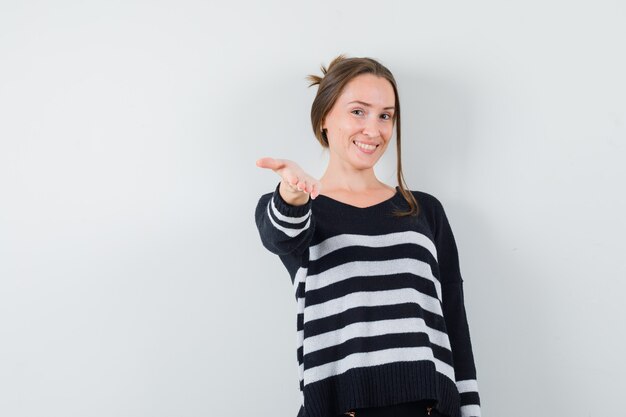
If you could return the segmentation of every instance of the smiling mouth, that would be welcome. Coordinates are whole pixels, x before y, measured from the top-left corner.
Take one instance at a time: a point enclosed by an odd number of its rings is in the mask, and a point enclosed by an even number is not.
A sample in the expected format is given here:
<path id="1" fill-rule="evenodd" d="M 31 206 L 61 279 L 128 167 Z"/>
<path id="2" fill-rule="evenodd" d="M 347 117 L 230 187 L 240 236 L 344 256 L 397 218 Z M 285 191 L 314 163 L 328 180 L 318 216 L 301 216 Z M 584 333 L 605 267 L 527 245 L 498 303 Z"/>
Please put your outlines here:
<path id="1" fill-rule="evenodd" d="M 379 145 L 380 144 L 375 145 L 371 145 L 362 143 L 355 140 L 353 142 L 356 146 L 365 151 L 370 152 L 374 151 Z"/>

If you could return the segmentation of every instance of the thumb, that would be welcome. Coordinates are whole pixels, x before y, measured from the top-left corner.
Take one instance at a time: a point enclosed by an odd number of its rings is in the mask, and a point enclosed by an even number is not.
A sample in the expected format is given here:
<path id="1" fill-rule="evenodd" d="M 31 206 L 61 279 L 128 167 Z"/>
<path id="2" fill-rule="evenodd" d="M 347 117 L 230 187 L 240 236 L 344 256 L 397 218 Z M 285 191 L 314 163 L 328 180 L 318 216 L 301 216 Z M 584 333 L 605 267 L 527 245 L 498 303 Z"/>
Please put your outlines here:
<path id="1" fill-rule="evenodd" d="M 256 163 L 257 166 L 262 168 L 266 168 L 270 169 L 275 170 L 279 168 L 283 165 L 281 162 L 276 159 L 269 157 L 265 157 L 257 160 Z"/>

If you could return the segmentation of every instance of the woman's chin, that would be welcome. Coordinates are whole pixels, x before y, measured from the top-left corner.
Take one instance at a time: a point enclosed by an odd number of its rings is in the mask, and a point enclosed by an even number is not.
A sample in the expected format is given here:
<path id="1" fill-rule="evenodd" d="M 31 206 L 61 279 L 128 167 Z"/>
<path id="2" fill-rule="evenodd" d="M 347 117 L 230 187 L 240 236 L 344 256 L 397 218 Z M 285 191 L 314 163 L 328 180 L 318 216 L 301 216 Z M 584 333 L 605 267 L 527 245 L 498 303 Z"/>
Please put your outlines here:
<path id="1" fill-rule="evenodd" d="M 355 169 L 362 169 L 360 170 L 366 169 L 370 169 L 374 167 L 378 161 L 379 158 L 372 158 L 368 160 L 360 160 L 352 161 L 352 165 L 353 165 Z"/>

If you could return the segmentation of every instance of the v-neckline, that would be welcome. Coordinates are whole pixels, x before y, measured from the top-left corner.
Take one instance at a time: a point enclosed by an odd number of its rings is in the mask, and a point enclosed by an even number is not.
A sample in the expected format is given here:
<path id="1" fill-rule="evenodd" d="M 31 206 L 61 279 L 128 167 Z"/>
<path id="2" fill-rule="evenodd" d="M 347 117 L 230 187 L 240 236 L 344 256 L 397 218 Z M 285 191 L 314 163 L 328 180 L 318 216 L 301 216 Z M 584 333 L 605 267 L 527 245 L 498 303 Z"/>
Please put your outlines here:
<path id="1" fill-rule="evenodd" d="M 318 199 L 321 197 L 334 203 L 343 206 L 353 209 L 360 210 L 365 210 L 377 207 L 385 204 L 395 199 L 400 193 L 399 186 L 395 186 L 395 191 L 394 195 L 384 200 L 369 206 L 364 207 L 360 207 L 356 206 L 340 201 L 328 196 L 320 194 L 315 198 Z"/>

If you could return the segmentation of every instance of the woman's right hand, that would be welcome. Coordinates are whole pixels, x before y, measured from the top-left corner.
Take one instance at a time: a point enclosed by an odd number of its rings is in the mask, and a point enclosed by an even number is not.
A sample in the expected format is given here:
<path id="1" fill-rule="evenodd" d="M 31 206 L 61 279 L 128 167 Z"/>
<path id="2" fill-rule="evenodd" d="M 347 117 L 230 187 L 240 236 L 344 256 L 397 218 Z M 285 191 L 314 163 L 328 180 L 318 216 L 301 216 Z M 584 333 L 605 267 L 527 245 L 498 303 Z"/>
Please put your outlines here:
<path id="1" fill-rule="evenodd" d="M 266 157 L 256 160 L 257 167 L 271 169 L 281 177 L 281 181 L 279 189 L 282 198 L 288 203 L 292 205 L 302 205 L 308 202 L 309 196 L 314 199 L 319 195 L 321 188 L 321 182 L 305 172 L 294 162 L 290 160 Z"/>

